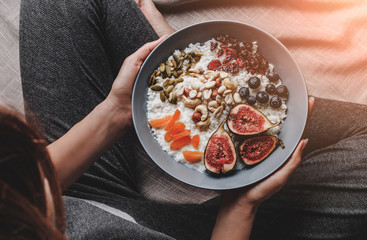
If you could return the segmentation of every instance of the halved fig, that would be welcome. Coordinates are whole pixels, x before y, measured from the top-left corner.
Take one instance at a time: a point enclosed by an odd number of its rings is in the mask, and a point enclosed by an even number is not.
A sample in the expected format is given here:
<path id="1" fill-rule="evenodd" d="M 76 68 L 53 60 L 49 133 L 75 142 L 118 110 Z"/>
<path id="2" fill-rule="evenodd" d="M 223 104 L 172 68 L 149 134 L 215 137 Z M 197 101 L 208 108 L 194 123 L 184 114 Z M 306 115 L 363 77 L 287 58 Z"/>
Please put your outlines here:
<path id="1" fill-rule="evenodd" d="M 230 112 L 228 116 L 227 123 L 229 129 L 234 133 L 240 135 L 253 135 L 258 134 L 264 132 L 273 127 L 277 126 L 279 123 L 274 124 L 269 121 L 267 117 L 254 107 L 246 104 L 239 104 L 233 108 Z"/>
<path id="2" fill-rule="evenodd" d="M 211 172 L 216 174 L 225 173 L 233 169 L 235 165 L 237 160 L 237 156 L 236 152 L 235 147 L 228 133 L 224 128 L 225 121 L 223 121 L 218 130 L 213 133 L 208 142 L 205 150 L 204 157 L 204 163 L 207 170 Z"/>
<path id="3" fill-rule="evenodd" d="M 283 149 L 284 147 L 283 143 L 281 140 L 274 136 L 256 136 L 258 137 L 253 137 L 245 140 L 240 146 L 239 149 L 239 153 L 241 158 L 246 165 L 253 165 L 258 163 L 262 161 L 270 155 L 276 148 L 279 142 Z"/>

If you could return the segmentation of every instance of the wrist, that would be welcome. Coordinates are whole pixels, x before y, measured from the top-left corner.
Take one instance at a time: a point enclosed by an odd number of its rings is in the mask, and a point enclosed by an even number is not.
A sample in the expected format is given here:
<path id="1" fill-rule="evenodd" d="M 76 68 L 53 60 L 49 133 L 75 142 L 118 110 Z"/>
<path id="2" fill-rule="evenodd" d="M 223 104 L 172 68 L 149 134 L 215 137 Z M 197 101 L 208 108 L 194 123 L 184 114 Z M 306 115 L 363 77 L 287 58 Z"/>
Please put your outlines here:
<path id="1" fill-rule="evenodd" d="M 110 131 L 123 133 L 126 128 L 130 127 L 132 123 L 131 108 L 131 104 L 127 104 L 121 105 L 117 104 L 108 96 L 106 99 L 97 106 L 98 110 L 103 114 L 105 119 L 108 124 Z"/>

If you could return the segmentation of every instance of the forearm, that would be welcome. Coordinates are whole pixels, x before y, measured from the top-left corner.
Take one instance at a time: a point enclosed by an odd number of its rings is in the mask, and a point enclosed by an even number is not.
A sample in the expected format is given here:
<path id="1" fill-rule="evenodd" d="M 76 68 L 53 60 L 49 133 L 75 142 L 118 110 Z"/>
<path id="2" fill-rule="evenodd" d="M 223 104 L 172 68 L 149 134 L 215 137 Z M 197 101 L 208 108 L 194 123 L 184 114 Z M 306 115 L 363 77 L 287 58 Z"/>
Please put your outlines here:
<path id="1" fill-rule="evenodd" d="M 130 123 L 130 118 L 128 109 L 124 112 L 117 108 L 107 100 L 106 100 L 100 104 L 88 115 L 80 122 L 74 126 L 62 137 L 48 146 L 48 150 L 56 171 L 63 190 L 64 190 L 80 177 L 81 174 L 88 169 L 90 165 L 94 163 L 101 155 L 114 145 L 117 140 L 125 133 L 127 127 Z M 125 116 L 120 113 L 125 113 Z"/>
<path id="2" fill-rule="evenodd" d="M 222 239 L 241 240 L 249 239 L 250 237 L 251 231 L 256 213 L 257 209 L 255 206 L 239 210 L 232 205 L 228 205 L 222 204 L 218 213 L 215 226 L 212 233 L 212 240 Z"/>

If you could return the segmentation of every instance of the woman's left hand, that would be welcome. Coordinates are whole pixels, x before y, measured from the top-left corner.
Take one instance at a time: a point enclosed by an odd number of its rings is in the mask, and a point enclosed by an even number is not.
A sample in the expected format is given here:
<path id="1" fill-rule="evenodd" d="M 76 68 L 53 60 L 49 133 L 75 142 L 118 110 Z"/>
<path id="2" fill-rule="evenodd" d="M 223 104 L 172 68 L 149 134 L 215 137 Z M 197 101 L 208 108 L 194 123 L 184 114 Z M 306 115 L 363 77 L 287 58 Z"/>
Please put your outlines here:
<path id="1" fill-rule="evenodd" d="M 106 102 L 112 104 L 116 109 L 118 113 L 121 113 L 121 122 L 130 125 L 131 123 L 131 100 L 133 85 L 136 77 L 144 60 L 155 47 L 167 37 L 164 36 L 159 39 L 155 41 L 147 43 L 144 45 L 134 53 L 125 59 L 117 77 L 114 82 L 111 90 L 105 101 Z"/>

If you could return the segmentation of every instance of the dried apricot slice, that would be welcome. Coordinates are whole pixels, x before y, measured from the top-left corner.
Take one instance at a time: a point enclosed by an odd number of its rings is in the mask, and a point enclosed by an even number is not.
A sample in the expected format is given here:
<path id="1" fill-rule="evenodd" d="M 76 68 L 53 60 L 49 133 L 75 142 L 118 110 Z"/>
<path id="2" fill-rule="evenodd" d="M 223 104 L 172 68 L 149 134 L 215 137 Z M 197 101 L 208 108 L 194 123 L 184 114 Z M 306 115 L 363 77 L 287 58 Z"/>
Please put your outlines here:
<path id="1" fill-rule="evenodd" d="M 197 134 L 193 136 L 191 140 L 191 145 L 196 149 L 198 149 L 200 141 L 200 136 L 201 135 Z"/>
<path id="2" fill-rule="evenodd" d="M 149 122 L 150 125 L 154 128 L 160 128 L 166 126 L 167 123 L 172 119 L 172 115 L 168 115 L 164 117 L 159 119 L 154 119 L 150 121 Z"/>
<path id="3" fill-rule="evenodd" d="M 183 154 L 185 159 L 189 162 L 195 162 L 201 159 L 203 155 L 203 152 L 195 151 L 184 151 L 182 152 Z"/>
<path id="4" fill-rule="evenodd" d="M 172 140 L 174 141 L 183 137 L 188 136 L 190 135 L 191 131 L 192 130 L 185 130 L 182 132 L 178 133 L 174 135 L 173 136 Z"/>
<path id="5" fill-rule="evenodd" d="M 180 149 L 185 146 L 189 144 L 190 144 L 191 139 L 190 136 L 185 136 L 187 137 L 183 137 L 176 140 L 171 143 L 170 148 L 172 150 L 176 150 Z"/>
<path id="6" fill-rule="evenodd" d="M 164 140 L 168 142 L 172 140 L 173 140 L 173 136 L 176 134 L 180 133 L 184 131 L 186 126 L 185 124 L 181 122 L 176 122 L 178 123 L 175 123 L 173 127 L 166 133 L 164 139 L 166 139 Z"/>
<path id="7" fill-rule="evenodd" d="M 164 130 L 168 131 L 169 130 L 170 130 L 178 119 L 179 119 L 181 112 L 177 109 L 174 113 L 172 117 L 165 127 Z"/>

